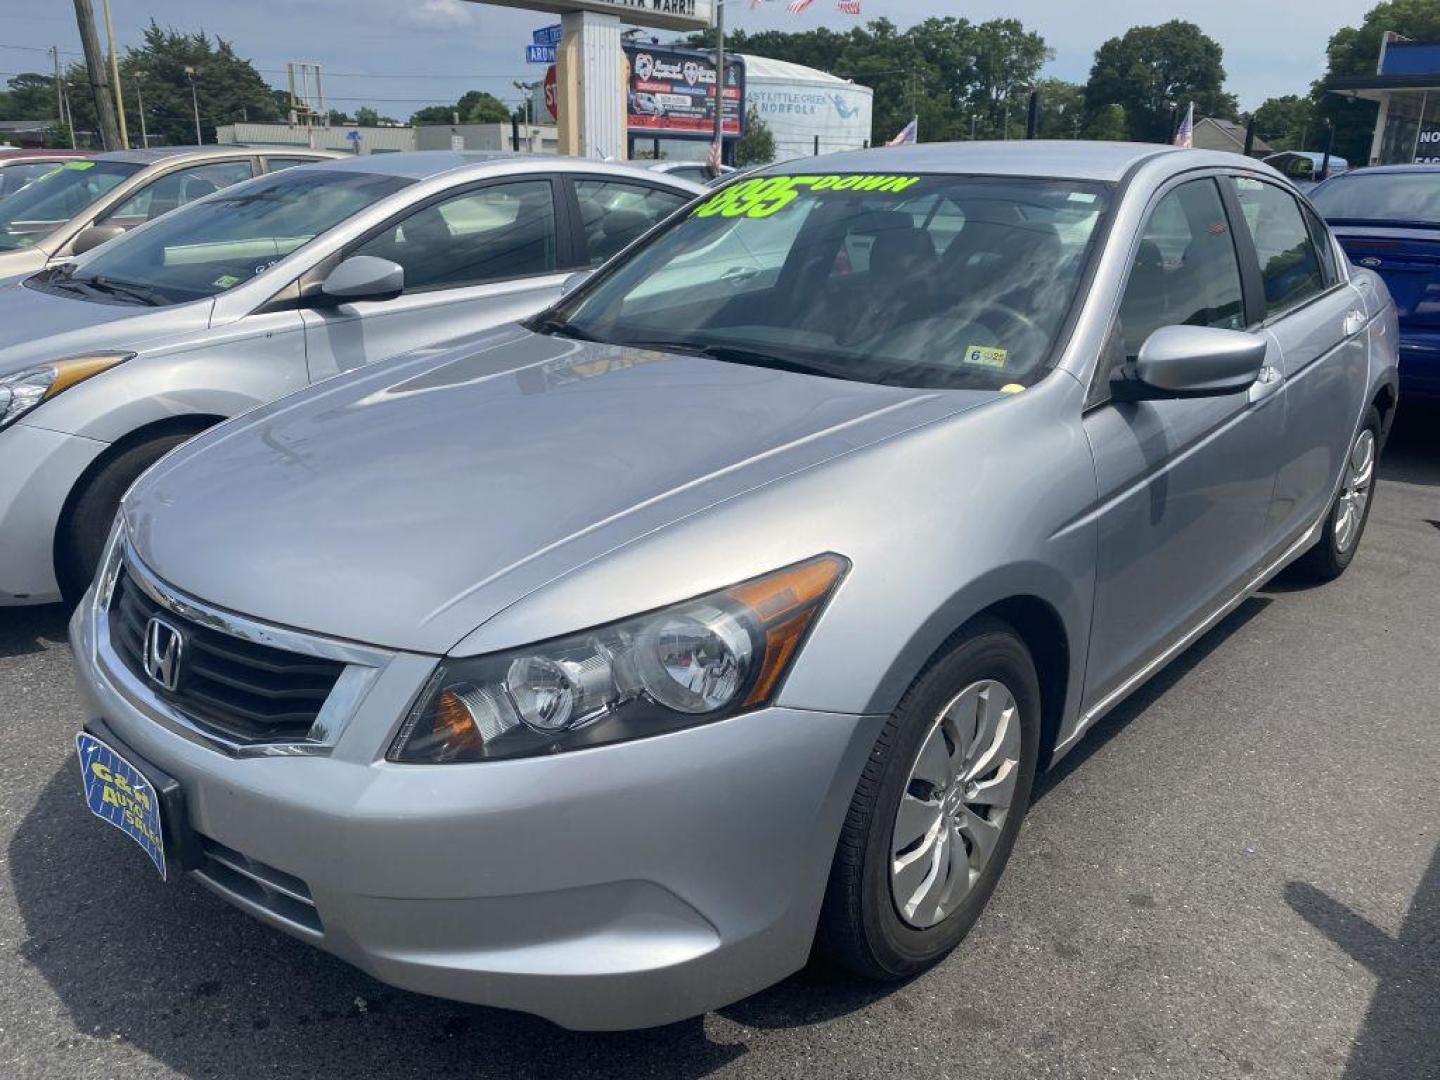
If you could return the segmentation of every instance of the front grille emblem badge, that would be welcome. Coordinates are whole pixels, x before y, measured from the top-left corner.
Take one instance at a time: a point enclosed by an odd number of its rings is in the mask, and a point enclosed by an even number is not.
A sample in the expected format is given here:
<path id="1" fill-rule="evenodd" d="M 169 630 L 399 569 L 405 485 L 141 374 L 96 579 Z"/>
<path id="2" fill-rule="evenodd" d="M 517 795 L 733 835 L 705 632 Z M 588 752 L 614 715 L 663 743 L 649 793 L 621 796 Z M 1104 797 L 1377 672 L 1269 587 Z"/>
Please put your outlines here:
<path id="1" fill-rule="evenodd" d="M 173 692 L 177 689 L 180 672 L 180 663 L 184 645 L 184 638 L 180 630 L 158 617 L 150 617 L 146 627 L 143 654 L 143 665 L 145 673 L 151 681 L 165 690 Z"/>

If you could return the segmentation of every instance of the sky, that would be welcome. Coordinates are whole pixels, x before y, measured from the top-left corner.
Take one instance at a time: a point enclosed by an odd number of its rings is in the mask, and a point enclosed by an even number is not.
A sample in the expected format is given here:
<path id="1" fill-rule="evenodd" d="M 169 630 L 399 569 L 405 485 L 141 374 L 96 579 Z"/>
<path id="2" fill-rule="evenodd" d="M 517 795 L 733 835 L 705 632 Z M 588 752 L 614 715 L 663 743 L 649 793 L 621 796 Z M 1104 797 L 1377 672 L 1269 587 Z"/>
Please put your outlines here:
<path id="1" fill-rule="evenodd" d="M 422 105 L 454 102 L 465 89 L 483 89 L 513 103 L 523 96 L 511 83 L 543 77 L 544 67 L 524 63 L 523 49 L 531 30 L 556 20 L 554 16 L 458 0 L 110 0 L 119 47 L 137 44 L 148 19 L 183 31 L 203 30 L 227 39 L 276 87 L 284 86 L 286 60 L 318 61 L 322 66 L 328 103 L 348 113 L 367 103 L 402 121 Z M 1194 22 L 1223 45 L 1229 87 L 1245 110 L 1273 95 L 1308 92 L 1310 82 L 1323 73 L 1326 41 L 1340 26 L 1357 24 L 1370 4 L 1354 0 L 1173 0 L 1160 7 L 1151 0 L 1048 0 L 957 2 L 953 0 L 863 0 L 863 21 L 884 15 L 903 28 L 929 16 L 956 15 L 975 21 L 1013 16 L 1043 36 L 1056 55 L 1043 74 L 1084 82 L 1098 45 L 1130 27 L 1180 17 Z M 27 4 L 6 0 L 0 23 L 0 80 L 22 70 L 48 70 L 47 50 L 53 43 L 76 59 L 81 46 L 69 3 Z M 836 11 L 833 0 L 818 0 L 801 16 L 787 13 L 783 0 L 775 0 L 752 12 L 745 0 L 731 0 L 726 21 L 745 30 L 852 27 L 858 19 Z M 104 35 L 102 0 L 94 0 L 103 43 Z"/>

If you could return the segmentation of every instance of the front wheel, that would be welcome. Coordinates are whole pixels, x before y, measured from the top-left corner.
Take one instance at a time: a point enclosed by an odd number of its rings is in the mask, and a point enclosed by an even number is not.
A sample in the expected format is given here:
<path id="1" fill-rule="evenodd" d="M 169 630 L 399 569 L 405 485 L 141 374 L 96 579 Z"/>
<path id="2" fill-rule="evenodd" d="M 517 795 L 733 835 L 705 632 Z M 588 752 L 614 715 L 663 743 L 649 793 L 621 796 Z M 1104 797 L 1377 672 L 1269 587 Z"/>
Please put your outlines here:
<path id="1" fill-rule="evenodd" d="M 1327 582 L 1339 577 L 1354 558 L 1366 525 L 1371 505 L 1380 445 L 1381 417 L 1372 406 L 1351 445 L 1341 486 L 1325 519 L 1322 535 L 1314 546 L 1294 563 L 1293 569 L 1297 577 L 1317 582 Z"/>
<path id="2" fill-rule="evenodd" d="M 857 973 L 877 979 L 905 978 L 938 961 L 964 937 L 979 916 L 1003 870 L 1028 805 L 1035 774 L 1040 733 L 1040 693 L 1034 663 L 1024 644 L 1007 624 L 987 618 L 974 624 L 912 686 L 883 729 L 854 795 L 834 861 L 818 934 L 821 951 Z"/>

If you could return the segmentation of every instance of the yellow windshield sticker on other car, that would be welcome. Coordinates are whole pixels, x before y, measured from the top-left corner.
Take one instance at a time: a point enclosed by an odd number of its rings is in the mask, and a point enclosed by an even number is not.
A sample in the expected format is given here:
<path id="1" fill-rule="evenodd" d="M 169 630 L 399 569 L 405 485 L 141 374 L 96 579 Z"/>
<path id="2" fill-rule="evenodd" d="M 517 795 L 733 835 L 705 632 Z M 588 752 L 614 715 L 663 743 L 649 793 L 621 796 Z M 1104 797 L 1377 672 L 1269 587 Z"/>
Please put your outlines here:
<path id="1" fill-rule="evenodd" d="M 232 287 L 240 281 L 240 277 L 230 274 L 223 274 L 212 282 L 213 286 L 218 288 L 225 289 Z"/>
<path id="2" fill-rule="evenodd" d="M 75 171 L 82 171 L 94 168 L 95 162 L 87 160 L 67 162 L 62 168 Z"/>
<path id="3" fill-rule="evenodd" d="M 1006 363 L 1008 352 L 1005 348 L 975 345 L 967 345 L 965 352 L 965 362 L 975 365 L 992 368 L 1003 368 Z"/>
<path id="4" fill-rule="evenodd" d="M 1001 392 L 1012 394 L 1021 392 L 1025 389 L 1023 385 L 1015 383 L 1010 383 L 1001 387 Z"/>
<path id="5" fill-rule="evenodd" d="M 766 177 L 755 178 L 736 183 L 700 203 L 693 212 L 696 217 L 716 216 L 761 218 L 771 216 L 791 203 L 805 189 L 816 191 L 839 191 L 856 190 L 871 193 L 899 193 L 919 182 L 920 177 L 889 174 L 828 174 Z"/>

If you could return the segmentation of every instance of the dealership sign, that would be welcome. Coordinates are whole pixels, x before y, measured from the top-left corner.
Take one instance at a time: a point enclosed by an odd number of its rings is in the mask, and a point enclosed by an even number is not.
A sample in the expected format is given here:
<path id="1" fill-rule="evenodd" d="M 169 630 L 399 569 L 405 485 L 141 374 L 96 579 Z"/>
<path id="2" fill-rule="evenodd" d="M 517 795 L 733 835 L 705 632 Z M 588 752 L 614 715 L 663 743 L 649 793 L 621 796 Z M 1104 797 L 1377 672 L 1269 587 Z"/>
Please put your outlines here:
<path id="1" fill-rule="evenodd" d="M 1414 162 L 1424 164 L 1440 164 L 1440 128 L 1422 128 L 1418 134 Z"/>
<path id="2" fill-rule="evenodd" d="M 616 15 L 626 23 L 682 30 L 697 30 L 713 26 L 716 0 L 485 0 L 500 5 L 559 14 L 568 12 L 585 11 Z"/>
<path id="3" fill-rule="evenodd" d="M 645 134 L 669 138 L 714 138 L 715 70 L 713 55 L 703 51 L 663 47 L 627 47 L 625 51 L 631 69 L 627 97 L 627 122 L 631 135 Z M 724 92 L 724 135 L 738 138 L 743 132 L 745 97 L 745 72 L 743 59 L 731 55 L 727 59 Z"/>

